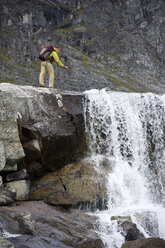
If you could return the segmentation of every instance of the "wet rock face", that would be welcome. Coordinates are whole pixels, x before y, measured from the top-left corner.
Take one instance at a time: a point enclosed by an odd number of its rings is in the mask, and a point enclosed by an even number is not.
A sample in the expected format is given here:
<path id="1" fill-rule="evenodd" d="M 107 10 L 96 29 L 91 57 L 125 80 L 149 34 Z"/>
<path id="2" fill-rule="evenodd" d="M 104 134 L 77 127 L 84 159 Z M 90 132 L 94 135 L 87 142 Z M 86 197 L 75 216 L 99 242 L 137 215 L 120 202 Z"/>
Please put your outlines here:
<path id="1" fill-rule="evenodd" d="M 9 207 L 0 207 L 0 221 L 3 227 L 5 237 L 17 248 L 25 246 L 29 248 L 38 248 L 42 247 L 49 248 L 55 247 L 64 248 L 72 248 L 76 247 L 85 248 L 103 248 L 104 246 L 102 242 L 94 230 L 94 228 L 97 228 L 97 219 L 94 217 L 77 210 L 72 212 L 65 212 L 41 202 L 21 202 L 13 205 Z"/>
<path id="2" fill-rule="evenodd" d="M 126 242 L 127 241 L 140 240 L 145 238 L 144 234 L 141 231 L 136 223 L 138 222 L 145 232 L 149 237 L 158 237 L 159 235 L 159 230 L 157 216 L 154 212 L 146 211 L 142 211 L 144 212 L 136 212 L 133 214 L 133 218 L 130 216 L 112 216 L 111 219 L 112 223 L 113 221 L 117 223 L 119 230 L 119 231 L 123 236 Z"/>
<path id="3" fill-rule="evenodd" d="M 140 232 L 136 226 L 137 225 L 131 222 L 125 221 L 121 224 L 121 226 L 123 229 L 125 233 L 125 240 L 128 241 L 136 240 L 144 238 L 144 235 L 141 233 Z"/>
<path id="4" fill-rule="evenodd" d="M 122 246 L 122 248 L 144 248 L 142 247 L 149 248 L 164 248 L 165 246 L 165 240 L 158 238 L 149 238 L 145 239 L 133 241 L 131 241 L 125 242 Z"/>
<path id="5" fill-rule="evenodd" d="M 60 56 L 63 63 L 69 65 L 70 71 L 66 73 L 60 68 L 56 67 L 55 84 L 57 88 L 71 90 L 84 90 L 94 88 L 98 88 L 109 87 L 110 89 L 132 91 L 148 91 L 159 92 L 164 91 L 163 87 L 165 74 L 164 70 L 165 54 L 164 40 L 165 18 L 165 4 L 164 0 L 131 0 L 125 1 L 121 0 L 113 1 L 106 0 L 102 1 L 77 0 L 77 1 L 64 0 L 58 1 L 29 1 L 11 0 L 7 1 L 3 0 L 0 4 L 1 13 L 0 18 L 1 27 L 0 31 L 1 35 L 1 39 L 0 43 L 1 47 L 1 80 L 5 81 L 12 80 L 13 83 L 38 85 L 38 76 L 40 68 L 40 63 L 38 60 L 38 55 L 43 45 L 52 43 L 63 48 Z"/>

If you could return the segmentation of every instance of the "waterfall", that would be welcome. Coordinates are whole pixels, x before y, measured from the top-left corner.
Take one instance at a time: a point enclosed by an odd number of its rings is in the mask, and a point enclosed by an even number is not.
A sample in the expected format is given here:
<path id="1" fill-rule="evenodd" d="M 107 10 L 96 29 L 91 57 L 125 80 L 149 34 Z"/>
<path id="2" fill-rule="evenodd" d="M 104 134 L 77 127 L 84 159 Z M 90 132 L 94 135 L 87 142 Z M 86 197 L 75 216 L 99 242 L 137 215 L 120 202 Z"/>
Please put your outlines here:
<path id="1" fill-rule="evenodd" d="M 135 223 L 140 233 L 145 237 L 160 237 L 165 238 L 165 224 L 162 219 L 165 213 L 164 205 L 165 201 L 165 95 L 158 95 L 151 93 L 146 93 L 142 94 L 138 93 L 110 92 L 104 90 L 91 90 L 86 92 L 86 128 L 89 146 L 88 159 L 94 161 L 97 168 L 99 168 L 102 161 L 105 160 L 109 170 L 107 177 L 107 184 L 108 200 L 107 209 L 102 211 L 96 211 L 95 215 L 99 216 L 100 222 L 100 231 L 103 242 L 107 248 L 120 248 L 125 241 L 125 237 L 119 224 L 122 218 L 128 219 Z"/>

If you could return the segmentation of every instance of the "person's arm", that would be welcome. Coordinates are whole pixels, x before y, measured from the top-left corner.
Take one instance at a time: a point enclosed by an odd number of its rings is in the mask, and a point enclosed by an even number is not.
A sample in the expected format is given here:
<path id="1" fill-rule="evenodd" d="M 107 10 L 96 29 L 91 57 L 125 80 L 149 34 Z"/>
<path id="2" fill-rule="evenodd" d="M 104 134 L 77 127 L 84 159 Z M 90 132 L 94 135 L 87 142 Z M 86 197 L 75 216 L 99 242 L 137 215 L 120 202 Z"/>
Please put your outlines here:
<path id="1" fill-rule="evenodd" d="M 58 54 L 54 51 L 53 51 L 50 56 L 53 57 L 57 64 L 62 67 L 65 68 L 64 64 L 60 61 Z"/>
<path id="2" fill-rule="evenodd" d="M 60 60 L 58 54 L 54 51 L 53 51 L 50 56 L 54 58 L 54 59 L 57 63 L 58 65 L 66 69 L 67 70 L 69 70 L 68 66 L 65 66 Z"/>

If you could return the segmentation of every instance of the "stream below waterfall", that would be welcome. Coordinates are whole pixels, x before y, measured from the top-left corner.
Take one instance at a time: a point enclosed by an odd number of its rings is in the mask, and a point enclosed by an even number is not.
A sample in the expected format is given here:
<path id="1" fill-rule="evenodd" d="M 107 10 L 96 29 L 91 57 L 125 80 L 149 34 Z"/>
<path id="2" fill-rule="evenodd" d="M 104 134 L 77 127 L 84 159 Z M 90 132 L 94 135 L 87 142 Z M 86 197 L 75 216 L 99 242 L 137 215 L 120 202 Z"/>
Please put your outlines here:
<path id="1" fill-rule="evenodd" d="M 85 108 L 86 118 L 86 130 L 88 139 L 89 153 L 87 159 L 95 163 L 97 169 L 100 169 L 100 164 L 104 162 L 108 168 L 109 173 L 106 175 L 108 198 L 106 210 L 101 211 L 97 210 L 94 214 L 98 216 L 100 221 L 100 234 L 106 248 L 121 248 L 126 238 L 122 223 L 126 221 L 134 223 L 141 234 L 145 237 L 161 237 L 165 239 L 165 223 L 164 219 L 165 213 L 165 122 L 165 95 L 159 95 L 151 93 L 136 93 L 114 92 L 104 90 L 94 90 L 86 91 L 86 104 Z"/>

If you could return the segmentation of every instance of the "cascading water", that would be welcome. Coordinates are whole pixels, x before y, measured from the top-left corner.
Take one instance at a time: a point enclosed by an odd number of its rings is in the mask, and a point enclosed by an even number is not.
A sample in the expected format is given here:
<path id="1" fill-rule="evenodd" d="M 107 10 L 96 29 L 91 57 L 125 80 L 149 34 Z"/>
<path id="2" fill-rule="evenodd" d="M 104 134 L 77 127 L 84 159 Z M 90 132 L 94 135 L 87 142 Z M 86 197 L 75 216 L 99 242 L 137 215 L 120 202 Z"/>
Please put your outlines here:
<path id="1" fill-rule="evenodd" d="M 130 93 L 108 92 L 104 90 L 91 90 L 86 92 L 86 127 L 88 136 L 89 150 L 89 160 L 95 161 L 96 166 L 98 169 L 100 164 L 104 159 L 109 169 L 109 173 L 107 181 L 108 201 L 107 210 L 96 212 L 100 219 L 100 231 L 102 239 L 106 247 L 111 248 L 115 247 L 120 248 L 125 241 L 125 237 L 121 228 L 119 220 L 123 218 L 130 219 L 137 227 L 144 237 L 157 236 L 165 238 L 165 224 L 162 218 L 165 214 L 164 206 L 165 196 L 165 95 L 158 95 L 150 93 L 143 94 L 137 93 Z"/>

